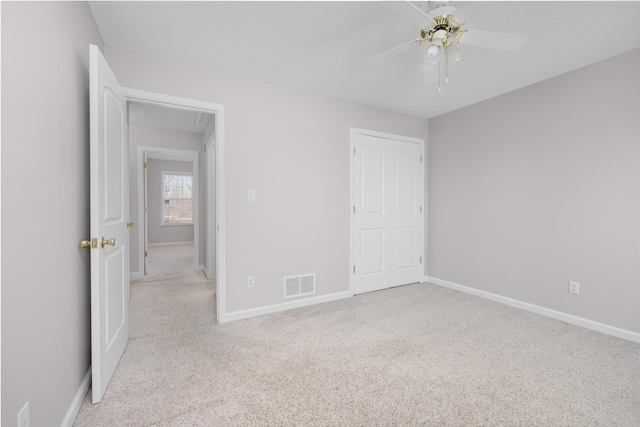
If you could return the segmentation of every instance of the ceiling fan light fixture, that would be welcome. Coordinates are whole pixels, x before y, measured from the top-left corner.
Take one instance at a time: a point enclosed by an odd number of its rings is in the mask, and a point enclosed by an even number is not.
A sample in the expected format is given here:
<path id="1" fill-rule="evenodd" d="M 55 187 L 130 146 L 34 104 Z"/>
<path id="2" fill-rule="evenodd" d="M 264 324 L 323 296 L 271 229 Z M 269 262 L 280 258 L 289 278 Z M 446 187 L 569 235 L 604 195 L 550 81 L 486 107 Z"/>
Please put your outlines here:
<path id="1" fill-rule="evenodd" d="M 439 49 L 438 46 L 434 45 L 431 45 L 427 50 L 427 56 L 431 58 L 437 57 L 439 53 Z"/>
<path id="2" fill-rule="evenodd" d="M 425 61 L 421 63 L 420 68 L 424 71 L 429 73 L 433 73 L 437 72 L 438 68 L 438 64 L 436 63 L 432 63 Z"/>
<path id="3" fill-rule="evenodd" d="M 441 60 L 441 49 L 439 49 L 438 54 L 434 55 L 436 56 L 431 56 L 428 54 L 424 57 L 424 61 L 425 63 L 434 64 L 438 64 Z"/>
<path id="4" fill-rule="evenodd" d="M 423 78 L 423 84 L 430 84 L 435 82 L 438 81 L 439 77 L 437 73 L 433 73 L 425 72 Z"/>

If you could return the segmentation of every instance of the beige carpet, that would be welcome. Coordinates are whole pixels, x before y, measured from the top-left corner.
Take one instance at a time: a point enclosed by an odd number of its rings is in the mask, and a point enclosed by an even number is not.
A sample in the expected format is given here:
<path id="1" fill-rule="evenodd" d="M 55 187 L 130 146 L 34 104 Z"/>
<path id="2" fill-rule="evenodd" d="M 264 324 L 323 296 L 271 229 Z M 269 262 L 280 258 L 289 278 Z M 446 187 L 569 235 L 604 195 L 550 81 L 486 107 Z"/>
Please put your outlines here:
<path id="1" fill-rule="evenodd" d="M 415 425 L 454 426 L 488 425 L 517 426 L 640 426 L 640 345 L 429 284 L 418 284 L 358 296 L 353 298 L 221 325 L 215 323 L 213 285 L 199 273 L 190 271 L 167 280 L 133 282 L 130 310 L 131 339 L 101 404 L 91 405 L 88 393 L 74 426 L 411 426 Z M 161 263 L 168 266 L 180 263 L 175 259 Z"/>

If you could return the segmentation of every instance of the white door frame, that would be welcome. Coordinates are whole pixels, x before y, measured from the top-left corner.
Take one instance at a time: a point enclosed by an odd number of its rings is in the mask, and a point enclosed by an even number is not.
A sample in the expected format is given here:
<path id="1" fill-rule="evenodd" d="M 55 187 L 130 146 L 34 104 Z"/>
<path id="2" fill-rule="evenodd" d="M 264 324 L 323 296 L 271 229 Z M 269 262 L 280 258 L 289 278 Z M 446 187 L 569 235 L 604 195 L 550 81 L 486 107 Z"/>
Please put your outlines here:
<path id="1" fill-rule="evenodd" d="M 128 101 L 132 101 L 148 103 L 174 108 L 193 110 L 214 114 L 215 126 L 215 197 L 216 201 L 215 224 L 215 242 L 216 298 L 216 308 L 217 322 L 226 323 L 226 237 L 225 196 L 225 106 L 221 104 L 151 92 L 128 88 L 121 88 Z M 211 229 L 206 237 L 207 245 L 211 245 Z M 209 265 L 209 261 L 205 260 L 205 265 Z M 209 182 L 209 188 L 211 188 L 211 182 Z"/>
<path id="2" fill-rule="evenodd" d="M 206 150 L 205 157 L 207 187 L 207 191 L 205 195 L 206 212 L 213 213 L 217 205 L 216 193 L 216 189 L 212 182 L 215 184 L 216 170 L 216 161 L 215 150 L 216 132 L 214 131 L 205 145 Z M 216 272 L 214 266 L 214 261 L 217 257 L 215 249 L 215 239 L 211 239 L 211 231 L 215 229 L 215 216 L 210 214 L 206 218 L 208 234 L 205 244 L 207 249 L 207 258 L 204 265 L 207 279 L 214 280 L 217 288 L 217 281 Z"/>
<path id="3" fill-rule="evenodd" d="M 199 190 L 200 186 L 199 177 L 199 152 L 192 150 L 187 150 L 146 146 L 137 146 L 138 193 L 138 219 L 140 226 L 138 229 L 139 253 L 139 264 L 143 266 L 141 275 L 146 275 L 144 253 L 145 249 L 148 245 L 145 229 L 147 217 L 144 212 L 145 200 L 144 196 L 148 190 L 144 170 L 144 162 L 157 159 L 177 161 L 188 161 L 192 162 L 193 168 L 193 209 L 194 243 L 194 269 L 201 269 L 200 261 L 200 195 Z"/>
<path id="4" fill-rule="evenodd" d="M 144 194 L 142 195 L 143 205 L 138 204 L 138 208 L 142 215 L 143 220 L 141 230 L 140 230 L 143 234 L 143 244 L 139 249 L 145 253 L 148 249 L 148 209 L 142 209 L 148 207 L 148 189 L 147 185 L 148 179 L 148 169 L 144 168 L 142 175 L 143 179 L 143 186 Z M 146 256 L 141 252 L 140 256 L 144 257 L 139 259 L 139 273 L 143 276 L 148 273 L 148 261 Z M 146 152 L 142 155 L 144 164 L 148 162 L 147 153 Z M 142 263 L 142 270 L 140 273 L 140 263 Z M 140 186 L 138 186 L 138 191 L 140 191 Z M 137 170 L 140 170 L 139 165 Z M 140 183 L 139 178 L 137 183 Z"/>
<path id="5" fill-rule="evenodd" d="M 355 232 L 355 208 L 356 204 L 355 183 L 355 148 L 356 150 L 355 140 L 357 134 L 394 140 L 420 144 L 422 145 L 422 152 L 426 154 L 425 147 L 425 141 L 421 139 L 387 133 L 365 129 L 350 127 L 350 149 L 349 153 L 350 159 L 350 245 L 349 282 L 350 295 L 354 296 L 354 281 L 355 275 L 354 271 L 356 263 Z M 423 272 L 426 271 L 426 266 L 427 250 L 425 237 L 427 228 L 426 221 L 427 197 L 424 197 L 424 204 L 422 216 L 423 218 L 423 265 Z M 427 165 L 425 157 L 423 171 L 422 182 L 424 182 L 427 171 Z M 424 190 L 425 192 L 427 187 L 425 184 Z"/>

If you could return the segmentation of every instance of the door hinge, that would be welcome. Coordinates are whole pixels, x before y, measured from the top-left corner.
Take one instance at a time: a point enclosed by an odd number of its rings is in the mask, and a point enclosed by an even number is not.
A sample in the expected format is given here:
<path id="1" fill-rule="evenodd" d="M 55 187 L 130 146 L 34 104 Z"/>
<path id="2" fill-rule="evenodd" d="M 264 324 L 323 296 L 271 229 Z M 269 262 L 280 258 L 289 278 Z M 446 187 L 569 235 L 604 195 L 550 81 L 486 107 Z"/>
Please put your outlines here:
<path id="1" fill-rule="evenodd" d="M 420 213 L 422 213 L 422 206 L 420 206 Z"/>
<path id="2" fill-rule="evenodd" d="M 420 256 L 420 264 L 422 264 L 422 256 Z"/>
<path id="3" fill-rule="evenodd" d="M 148 213 L 148 209 L 146 206 L 144 209 L 144 213 Z"/>
<path id="4" fill-rule="evenodd" d="M 353 274 L 357 273 L 356 272 L 356 267 L 354 264 L 353 269 Z"/>
<path id="5" fill-rule="evenodd" d="M 148 255 L 147 251 L 144 251 L 144 257 L 147 257 Z"/>
<path id="6" fill-rule="evenodd" d="M 147 162 L 144 162 L 144 169 L 147 169 Z"/>
<path id="7" fill-rule="evenodd" d="M 420 163 L 424 162 L 423 161 L 423 157 L 421 154 L 420 159 Z"/>
<path id="8" fill-rule="evenodd" d="M 354 156 L 356 153 L 356 147 L 354 147 L 353 150 Z"/>
<path id="9" fill-rule="evenodd" d="M 206 145 L 202 146 L 205 147 L 203 149 L 205 154 L 207 151 L 207 146 Z"/>
<path id="10" fill-rule="evenodd" d="M 357 207 L 353 206 L 353 213 L 356 214 L 356 208 Z"/>

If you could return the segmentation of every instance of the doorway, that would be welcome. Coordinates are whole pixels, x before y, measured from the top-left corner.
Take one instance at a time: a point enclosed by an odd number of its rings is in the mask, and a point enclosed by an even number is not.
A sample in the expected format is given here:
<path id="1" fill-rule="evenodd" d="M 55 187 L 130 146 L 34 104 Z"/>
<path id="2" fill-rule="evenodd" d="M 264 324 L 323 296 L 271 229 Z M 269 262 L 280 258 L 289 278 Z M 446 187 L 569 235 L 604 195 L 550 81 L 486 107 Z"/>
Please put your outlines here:
<path id="1" fill-rule="evenodd" d="M 150 147 L 138 144 L 136 148 L 137 168 L 137 201 L 131 203 L 138 215 L 138 256 L 136 262 L 130 264 L 139 266 L 137 276 L 146 276 L 149 272 L 149 246 L 170 245 L 183 245 L 192 241 L 193 249 L 193 269 L 204 270 L 208 279 L 212 277 L 205 267 L 207 252 L 200 249 L 206 242 L 206 227 L 201 226 L 207 217 L 215 214 L 200 203 L 203 195 L 200 184 L 203 174 L 199 166 L 200 155 L 198 151 L 171 148 Z M 132 128 L 132 134 L 138 134 L 142 129 Z M 195 144 L 197 145 L 200 134 L 195 134 Z"/>
<path id="2" fill-rule="evenodd" d="M 200 222 L 203 229 L 201 234 L 203 237 L 200 248 L 204 248 L 204 260 L 202 264 L 208 279 L 215 279 L 216 307 L 216 320 L 220 323 L 226 322 L 225 285 L 226 274 L 225 267 L 225 206 L 224 202 L 225 188 L 225 171 L 224 167 L 225 151 L 224 117 L 225 111 L 223 105 L 208 102 L 127 88 L 121 88 L 129 103 L 140 103 L 188 112 L 193 112 L 212 115 L 210 123 L 210 135 L 202 144 L 202 151 L 197 161 L 199 170 L 206 170 L 203 188 L 202 202 L 198 211 L 205 211 L 204 220 Z M 145 221 L 140 221 L 140 209 L 138 209 L 138 220 L 141 225 Z M 177 149 L 172 149 L 175 155 Z"/>

